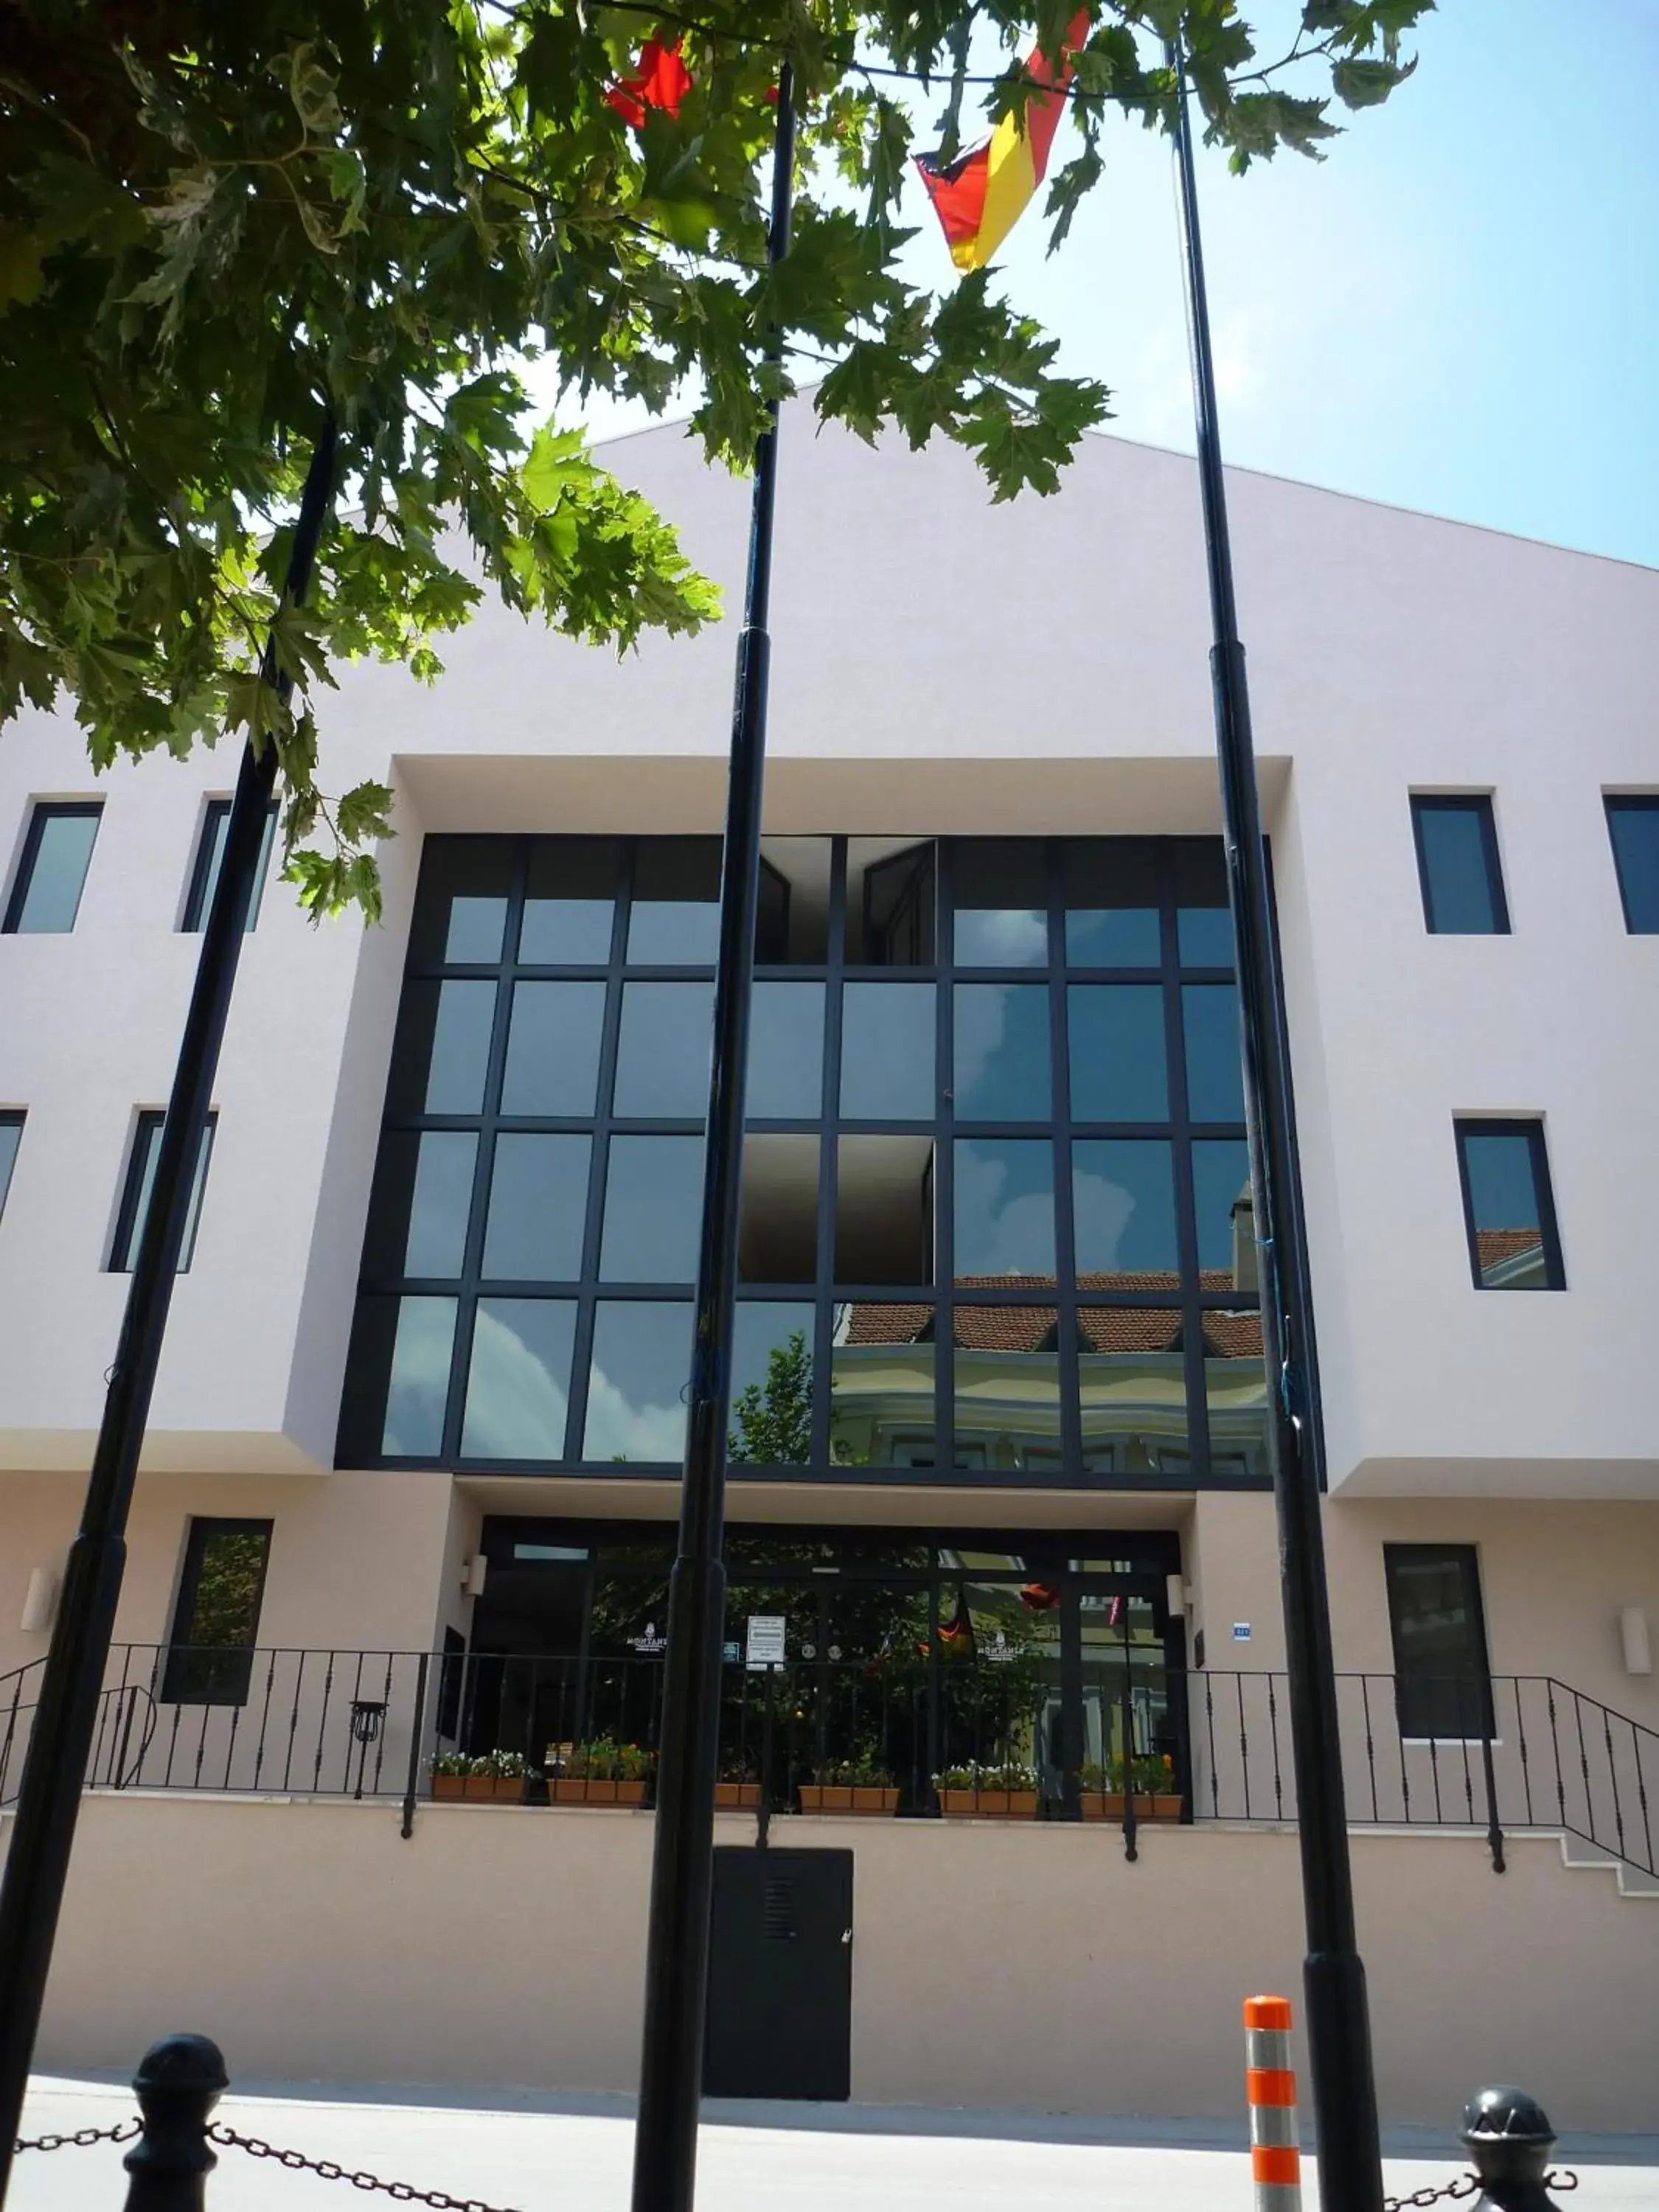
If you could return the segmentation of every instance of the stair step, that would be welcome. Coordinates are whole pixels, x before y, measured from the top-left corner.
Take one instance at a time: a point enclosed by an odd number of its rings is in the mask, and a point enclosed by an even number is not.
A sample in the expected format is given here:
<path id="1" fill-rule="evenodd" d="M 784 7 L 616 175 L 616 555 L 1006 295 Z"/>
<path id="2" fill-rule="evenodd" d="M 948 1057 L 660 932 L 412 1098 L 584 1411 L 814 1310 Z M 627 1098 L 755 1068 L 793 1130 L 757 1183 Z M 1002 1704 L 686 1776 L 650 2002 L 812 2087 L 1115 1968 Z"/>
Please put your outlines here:
<path id="1" fill-rule="evenodd" d="M 1620 1863 L 1616 1853 L 1569 1832 L 1561 1835 L 1561 1848 L 1565 1863 L 1573 1867 L 1617 1867 Z"/>
<path id="2" fill-rule="evenodd" d="M 1618 1871 L 1618 1885 L 1621 1896 L 1659 1898 L 1659 1876 L 1646 1870 L 1626 1863 L 1621 1863 Z"/>

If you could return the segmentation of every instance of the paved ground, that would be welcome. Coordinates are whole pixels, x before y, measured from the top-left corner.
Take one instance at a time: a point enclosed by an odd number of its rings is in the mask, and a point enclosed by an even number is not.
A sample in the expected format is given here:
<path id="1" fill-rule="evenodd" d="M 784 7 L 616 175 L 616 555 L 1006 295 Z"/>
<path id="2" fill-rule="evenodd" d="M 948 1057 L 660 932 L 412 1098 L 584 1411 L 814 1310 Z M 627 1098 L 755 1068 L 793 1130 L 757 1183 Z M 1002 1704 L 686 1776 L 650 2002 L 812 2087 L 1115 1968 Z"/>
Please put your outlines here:
<path id="1" fill-rule="evenodd" d="M 872 2108 L 714 2106 L 702 2135 L 699 2212 L 1250 2212 L 1249 2168 L 1234 2130 L 1217 2124 Z M 506 2093 L 482 2110 L 446 2100 L 443 2093 L 276 2085 L 226 2099 L 220 2116 L 240 2131 L 385 2177 L 524 2212 L 626 2212 L 632 2123 L 620 2100 Z M 120 2212 L 125 2196 L 118 2148 L 99 2145 L 20 2158 L 7 2212 Z M 387 2202 L 225 2149 L 206 2192 L 210 2212 L 327 2212 Z M 1659 2138 L 1604 2137 L 1563 2141 L 1562 2152 L 1583 2174 L 1574 2212 L 1659 2207 Z M 33 2087 L 26 2133 L 111 2124 L 132 2111 L 131 2094 L 117 2083 L 40 2078 Z M 1450 2141 L 1425 2134 L 1392 2136 L 1385 2182 L 1394 2195 L 1447 2180 L 1459 2169 Z"/>

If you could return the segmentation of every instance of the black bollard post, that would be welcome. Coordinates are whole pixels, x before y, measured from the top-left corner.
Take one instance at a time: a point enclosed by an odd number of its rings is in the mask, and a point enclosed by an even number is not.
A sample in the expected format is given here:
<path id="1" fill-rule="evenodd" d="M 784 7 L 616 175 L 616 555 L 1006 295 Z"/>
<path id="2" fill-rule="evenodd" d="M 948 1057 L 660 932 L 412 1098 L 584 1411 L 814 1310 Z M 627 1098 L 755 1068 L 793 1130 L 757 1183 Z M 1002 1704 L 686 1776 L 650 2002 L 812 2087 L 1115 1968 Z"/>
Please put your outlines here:
<path id="1" fill-rule="evenodd" d="M 1466 2106 L 1460 2139 L 1468 2149 L 1482 2191 L 1474 2212 L 1560 2212 L 1546 2188 L 1546 2175 L 1556 2136 L 1541 2107 L 1530 2094 L 1515 2087 L 1499 2086 L 1480 2089 Z"/>
<path id="2" fill-rule="evenodd" d="M 204 2212 L 205 2179 L 218 2163 L 206 2136 L 210 2117 L 228 2081 L 219 2047 L 207 2037 L 186 2033 L 167 2037 L 152 2046 L 141 2062 L 133 2083 L 143 2124 L 143 2133 L 123 2161 L 130 2178 L 125 2212 Z"/>

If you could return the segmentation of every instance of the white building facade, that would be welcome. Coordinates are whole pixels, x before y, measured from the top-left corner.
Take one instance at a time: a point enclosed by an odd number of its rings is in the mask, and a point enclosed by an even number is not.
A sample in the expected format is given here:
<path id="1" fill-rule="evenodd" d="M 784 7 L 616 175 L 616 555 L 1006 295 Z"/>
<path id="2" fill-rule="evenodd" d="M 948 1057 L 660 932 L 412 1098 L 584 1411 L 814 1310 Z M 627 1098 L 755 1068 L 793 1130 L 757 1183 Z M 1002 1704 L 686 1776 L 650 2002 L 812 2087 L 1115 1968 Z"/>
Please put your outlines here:
<path id="1" fill-rule="evenodd" d="M 763 1778 L 776 1852 L 850 1850 L 849 1985 L 800 2002 L 845 2014 L 822 2093 L 881 2100 L 1225 2112 L 1237 2103 L 1237 2002 L 1252 1985 L 1294 1988 L 1301 1952 L 1274 1531 L 1227 929 L 1196 486 L 1191 463 L 1091 437 L 1055 499 L 993 508 L 971 465 L 785 422 L 735 1419 L 722 1841 L 744 1846 Z M 363 665 L 325 702 L 323 778 L 384 778 L 398 835 L 382 852 L 386 915 L 310 927 L 275 879 L 247 938 L 130 1530 L 131 1553 L 42 2057 L 118 2066 L 175 2027 L 228 2044 L 234 2069 L 380 2080 L 494 2080 L 571 2088 L 630 2087 L 636 2056 L 651 1777 L 687 1359 L 733 625 L 620 663 L 484 611 L 430 688 Z M 1385 2112 L 1437 2118 L 1477 2078 L 1521 2077 L 1564 2124 L 1659 2128 L 1643 2019 L 1659 1963 L 1659 1443 L 1642 1252 L 1659 1246 L 1659 690 L 1653 573 L 1237 472 L 1229 485 L 1269 838 L 1312 1265 L 1328 1498 L 1325 1513 L 1363 1943 L 1372 1977 Z M 68 715 L 27 716 L 0 738 L 0 1826 L 18 1769 L 128 1279 L 154 1118 L 167 1097 L 234 757 L 123 766 L 101 780 Z M 677 430 L 617 442 L 735 608 L 743 570 L 744 488 L 708 473 Z M 781 1684 L 742 1663 L 747 1618 L 786 1621 Z"/>

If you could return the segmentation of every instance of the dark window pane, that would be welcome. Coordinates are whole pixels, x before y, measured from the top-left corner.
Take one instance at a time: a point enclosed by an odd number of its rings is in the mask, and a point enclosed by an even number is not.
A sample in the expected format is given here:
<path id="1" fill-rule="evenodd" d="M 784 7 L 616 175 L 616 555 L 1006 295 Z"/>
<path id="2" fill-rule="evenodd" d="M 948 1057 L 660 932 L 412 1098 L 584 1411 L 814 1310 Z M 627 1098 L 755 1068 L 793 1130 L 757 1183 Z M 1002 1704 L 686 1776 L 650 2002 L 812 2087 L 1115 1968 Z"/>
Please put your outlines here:
<path id="1" fill-rule="evenodd" d="M 933 1466 L 935 1462 L 935 1310 L 931 1304 L 858 1302 L 836 1306 L 834 1316 L 830 1413 L 830 1459 L 833 1466 Z"/>
<path id="2" fill-rule="evenodd" d="M 1046 878 L 1043 846 L 1036 840 L 963 840 L 952 846 L 955 902 L 953 956 L 957 967 L 1046 967 L 1048 958 Z"/>
<path id="3" fill-rule="evenodd" d="M 605 965 L 611 954 L 617 862 L 617 845 L 610 838 L 538 840 L 532 848 L 518 957 L 522 964 Z"/>
<path id="4" fill-rule="evenodd" d="M 713 983 L 681 983 L 632 981 L 623 987 L 614 1110 L 617 1115 L 704 1120 L 708 1110 L 712 1043 Z"/>
<path id="5" fill-rule="evenodd" d="M 1659 933 L 1659 798 L 1607 797 L 1606 806 L 1617 873 L 1627 929 L 1632 933 Z"/>
<path id="6" fill-rule="evenodd" d="M 514 862 L 514 841 L 492 837 L 434 836 L 426 841 L 411 928 L 410 954 L 411 965 L 495 963 L 501 960 Z"/>
<path id="7" fill-rule="evenodd" d="M 602 982 L 520 981 L 514 987 L 501 1109 L 502 1115 L 587 1119 L 595 1110 L 606 986 Z"/>
<path id="8" fill-rule="evenodd" d="M 1160 985 L 1072 985 L 1067 994 L 1072 1117 L 1079 1121 L 1164 1122 L 1169 1119 L 1167 1061 L 1163 990 Z"/>
<path id="9" fill-rule="evenodd" d="M 1403 1736 L 1419 1738 L 1478 1739 L 1492 1735 L 1491 1690 L 1480 1609 L 1477 1557 L 1473 1546 L 1384 1545 L 1384 1566 L 1396 1676 L 1399 1725 Z"/>
<path id="10" fill-rule="evenodd" d="M 148 1216 L 164 1119 L 160 1112 L 146 1112 L 138 1118 L 108 1271 L 131 1272 Z M 179 1273 L 187 1272 L 191 1265 L 216 1123 L 216 1115 L 210 1117 L 197 1158 L 185 1234 L 179 1261 Z"/>
<path id="11" fill-rule="evenodd" d="M 24 1117 L 21 1115 L 0 1116 L 0 1218 L 3 1218 L 15 1164 L 21 1141 Z"/>
<path id="12" fill-rule="evenodd" d="M 440 982 L 416 980 L 405 983 L 388 1093 L 388 1109 L 395 1115 L 478 1115 L 483 1106 L 497 986 L 492 980 L 454 980 Z"/>
<path id="13" fill-rule="evenodd" d="M 1478 795 L 1463 800 L 1412 799 L 1426 925 L 1432 933 L 1503 933 L 1509 927 L 1497 866 L 1496 846 L 1490 799 Z"/>
<path id="14" fill-rule="evenodd" d="M 958 1121 L 1044 1121 L 1053 1112 L 1048 989 L 1039 985 L 963 984 L 954 991 L 954 1111 Z"/>
<path id="15" fill-rule="evenodd" d="M 582 1457 L 589 1462 L 679 1462 L 684 1452 L 687 1389 L 690 1365 L 692 1310 L 690 1303 L 602 1301 L 597 1305 Z"/>
<path id="16" fill-rule="evenodd" d="M 936 1110 L 935 990 L 930 984 L 848 982 L 843 989 L 841 1112 L 848 1119 L 933 1120 Z"/>
<path id="17" fill-rule="evenodd" d="M 715 838 L 666 838 L 642 841 L 637 848 L 627 951 L 628 961 L 634 964 L 714 965 L 718 947 L 720 843 Z"/>
<path id="18" fill-rule="evenodd" d="M 610 1146 L 600 1267 L 602 1279 L 630 1282 L 690 1282 L 695 1279 L 701 1219 L 703 1143 L 699 1136 L 613 1136 Z"/>
<path id="19" fill-rule="evenodd" d="M 62 933 L 73 928 L 101 815 L 101 807 L 74 811 L 42 806 L 35 809 L 20 877 L 14 889 L 5 925 L 8 931 L 21 933 Z"/>
<path id="20" fill-rule="evenodd" d="M 181 929 L 190 933 L 202 930 L 216 892 L 222 865 L 231 804 L 227 799 L 210 801 L 205 811 Z M 246 927 L 250 932 L 256 925 L 276 825 L 277 810 L 274 802 L 268 807 Z"/>
<path id="21" fill-rule="evenodd" d="M 1181 1313 L 1172 1309 L 1079 1306 L 1078 1312 L 1079 1389 L 1083 1466 L 1092 1473 L 1131 1474 L 1183 1471 L 1191 1461 Z"/>
<path id="22" fill-rule="evenodd" d="M 1237 987 L 1231 984 L 1183 985 L 1182 994 L 1186 1059 L 1188 1116 L 1194 1122 L 1242 1122 L 1244 1118 L 1241 1031 Z"/>
<path id="23" fill-rule="evenodd" d="M 729 1453 L 733 1462 L 790 1466 L 811 1462 L 815 1309 L 806 1302 L 739 1302 L 736 1309 L 732 1385 L 733 1414 Z"/>
<path id="24" fill-rule="evenodd" d="M 1175 881 L 1179 957 L 1182 966 L 1231 968 L 1234 964 L 1234 945 L 1227 890 L 1224 848 L 1218 839 L 1181 839 L 1171 842 L 1171 859 Z"/>
<path id="25" fill-rule="evenodd" d="M 744 1138 L 739 1227 L 739 1280 L 747 1283 L 787 1285 L 811 1283 L 816 1278 L 820 1143 L 817 1136 L 752 1132 Z"/>
<path id="26" fill-rule="evenodd" d="M 563 1458 L 576 1309 L 574 1301 L 484 1297 L 477 1304 L 460 1452 L 468 1458 L 556 1461 Z"/>
<path id="27" fill-rule="evenodd" d="M 1248 1145 L 1242 1139 L 1196 1140 L 1191 1148 L 1200 1266 L 1206 1290 L 1239 1289 L 1255 1291 L 1258 1285 Z"/>
<path id="28" fill-rule="evenodd" d="M 161 1697 L 164 1703 L 240 1704 L 246 1701 L 271 1536 L 271 1523 L 192 1519 Z"/>
<path id="29" fill-rule="evenodd" d="M 568 1281 L 580 1277 L 592 1139 L 585 1135 L 502 1133 L 495 1140 L 482 1268 L 484 1279 Z"/>
<path id="30" fill-rule="evenodd" d="M 473 1132 L 392 1132 L 383 1137 L 372 1198 L 362 1268 L 368 1277 L 458 1278 L 462 1272 L 478 1139 Z"/>
<path id="31" fill-rule="evenodd" d="M 1055 1273 L 1053 1146 L 1048 1139 L 958 1139 L 954 1152 L 954 1273 L 957 1282 L 1027 1274 L 1051 1283 Z"/>
<path id="32" fill-rule="evenodd" d="M 760 899 L 755 955 L 757 966 L 821 964 L 827 959 L 829 912 L 833 841 L 827 837 L 793 836 L 763 840 L 761 860 Z"/>
<path id="33" fill-rule="evenodd" d="M 1269 1474 L 1267 1449 L 1267 1396 L 1260 1312 L 1253 1310 L 1224 1311 L 1206 1309 L 1202 1317 L 1203 1351 L 1211 1472 L 1213 1475 L 1265 1477 Z"/>
<path id="34" fill-rule="evenodd" d="M 817 982 L 757 982 L 753 989 L 745 1111 L 750 1120 L 794 1118 L 818 1120 L 822 1112 L 825 985 Z"/>
<path id="35" fill-rule="evenodd" d="M 1008 1471 L 1038 1471 L 1060 1476 L 1062 1471 L 1057 1313 L 1052 1306 L 980 1305 L 957 1304 L 954 1309 L 952 1369 L 956 1455 L 957 1465 Z"/>
<path id="36" fill-rule="evenodd" d="M 1460 1127 L 1458 1133 L 1468 1210 L 1474 1230 L 1475 1279 L 1479 1287 L 1537 1291 L 1561 1287 L 1559 1271 L 1552 1249 L 1553 1236 L 1547 1236 L 1542 1132 L 1535 1124 L 1518 1123 L 1509 1128 Z"/>
<path id="37" fill-rule="evenodd" d="M 1154 847 L 1147 839 L 1069 840 L 1065 847 L 1066 957 L 1072 966 L 1158 967 L 1161 963 L 1161 931 Z"/>
<path id="38" fill-rule="evenodd" d="M 892 840 L 849 839 L 847 869 L 847 960 L 851 966 L 929 967 L 934 961 L 937 879 L 935 848 L 932 843 L 915 844 Z"/>
<path id="39" fill-rule="evenodd" d="M 839 1140 L 833 1272 L 839 1283 L 924 1285 L 933 1281 L 933 1150 L 932 1139 L 920 1135 L 845 1136 Z"/>
<path id="40" fill-rule="evenodd" d="M 1089 1287 L 1150 1290 L 1176 1287 L 1179 1263 L 1170 1146 L 1155 1139 L 1078 1140 L 1072 1148 L 1076 1262 L 1079 1283 Z"/>

